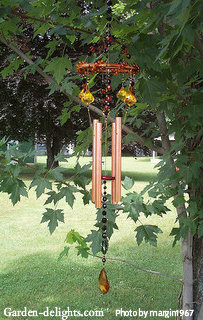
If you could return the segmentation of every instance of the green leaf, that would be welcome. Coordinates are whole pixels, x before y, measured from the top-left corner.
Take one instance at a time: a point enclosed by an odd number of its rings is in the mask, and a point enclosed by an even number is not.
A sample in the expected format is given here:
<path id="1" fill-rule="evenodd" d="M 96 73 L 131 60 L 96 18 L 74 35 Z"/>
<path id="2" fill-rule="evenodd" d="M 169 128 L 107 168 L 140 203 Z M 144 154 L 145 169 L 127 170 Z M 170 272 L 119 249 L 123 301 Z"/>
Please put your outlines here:
<path id="1" fill-rule="evenodd" d="M 152 106 L 157 106 L 157 104 L 161 95 L 161 92 L 164 91 L 164 87 L 162 83 L 157 79 L 156 78 L 152 78 L 150 79 L 141 79 L 139 82 L 139 88 L 145 102 Z"/>
<path id="2" fill-rule="evenodd" d="M 203 221 L 200 221 L 198 226 L 198 230 L 197 235 L 198 233 L 198 238 L 201 238 L 203 235 Z"/>
<path id="3" fill-rule="evenodd" d="M 63 173 L 67 171 L 67 169 L 65 168 L 59 167 L 59 166 L 49 171 L 49 175 L 50 173 L 51 175 L 55 180 L 59 181 L 63 181 L 64 177 Z"/>
<path id="4" fill-rule="evenodd" d="M 52 95 L 53 93 L 59 89 L 59 85 L 57 83 L 53 82 L 54 83 L 50 83 L 50 85 L 46 88 L 49 89 L 50 89 L 48 96 Z"/>
<path id="5" fill-rule="evenodd" d="M 60 91 L 62 92 L 64 91 L 71 95 L 72 93 L 73 95 L 73 92 L 77 90 L 78 90 L 79 92 L 78 87 L 74 82 L 70 81 L 69 80 L 68 78 L 64 80 L 61 85 Z"/>
<path id="6" fill-rule="evenodd" d="M 44 193 L 45 189 L 47 189 L 51 190 L 52 188 L 52 184 L 45 178 L 39 177 L 35 177 L 31 183 L 29 188 L 31 189 L 32 187 L 37 186 L 35 191 L 36 191 L 37 198 L 38 198 Z"/>
<path id="7" fill-rule="evenodd" d="M 128 190 L 132 188 L 134 184 L 133 178 L 132 180 L 131 178 L 126 176 L 122 185 L 126 190 Z"/>
<path id="8" fill-rule="evenodd" d="M 102 239 L 101 232 L 95 230 L 91 230 L 91 234 L 88 235 L 85 240 L 87 241 L 85 242 L 92 242 L 90 246 L 92 250 L 93 255 L 96 255 L 100 250 L 101 252 L 101 243 Z"/>
<path id="9" fill-rule="evenodd" d="M 86 186 L 90 183 L 91 179 L 81 175 L 82 176 L 77 176 L 73 181 L 75 184 L 84 189 L 86 189 Z"/>
<path id="10" fill-rule="evenodd" d="M 59 209 L 55 210 L 54 209 L 46 208 L 46 212 L 43 213 L 43 216 L 41 220 L 41 223 L 47 222 L 49 221 L 48 225 L 50 233 L 52 234 L 55 230 L 58 225 L 58 221 L 65 223 L 64 222 L 64 215 L 63 210 Z"/>
<path id="11" fill-rule="evenodd" d="M 58 85 L 60 83 L 63 78 L 66 74 L 67 72 L 66 70 L 67 68 L 70 69 L 72 68 L 72 64 L 69 58 L 67 57 L 56 57 L 51 60 L 51 61 L 46 67 L 44 71 L 46 72 L 50 72 L 54 77 Z"/>
<path id="12" fill-rule="evenodd" d="M 73 208 L 74 200 L 75 200 L 75 196 L 73 194 L 74 190 L 73 187 L 68 187 L 70 188 L 66 188 L 66 193 L 65 195 L 66 201 L 69 205 L 72 209 Z"/>
<path id="13" fill-rule="evenodd" d="M 55 38 L 44 47 L 48 48 L 49 48 L 49 49 L 46 59 L 48 59 L 54 52 L 56 48 L 59 44 L 59 43 Z"/>
<path id="14" fill-rule="evenodd" d="M 85 238 L 82 236 L 77 232 L 73 229 L 70 231 L 69 231 L 66 237 L 65 242 L 71 244 L 75 243 L 76 241 L 82 248 L 86 248 L 87 246 L 86 241 L 85 243 Z"/>
<path id="15" fill-rule="evenodd" d="M 76 247 L 76 248 L 78 251 L 77 255 L 79 256 L 80 255 L 84 258 L 88 258 L 89 254 L 89 250 L 91 250 L 87 247 L 84 247 L 86 248 L 79 246 Z"/>
<path id="16" fill-rule="evenodd" d="M 28 197 L 26 186 L 23 181 L 17 178 L 11 176 L 7 176 L 7 177 L 2 179 L 0 185 L 0 191 L 8 193 L 11 196 L 9 197 L 11 200 L 13 205 L 15 205 L 19 200 L 20 202 L 20 197 L 23 196 Z"/>
<path id="17" fill-rule="evenodd" d="M 49 194 L 49 196 L 44 204 L 44 205 L 48 204 L 52 202 L 53 202 L 55 206 L 57 202 L 63 198 L 63 194 L 60 192 L 56 193 L 55 191 L 51 191 L 47 193 L 48 196 Z"/>
<path id="18" fill-rule="evenodd" d="M 69 155 L 65 155 L 64 152 L 62 152 L 60 153 L 56 156 L 55 155 L 55 159 L 54 157 L 55 161 L 64 162 L 68 162 L 67 158 L 71 157 Z"/>
<path id="19" fill-rule="evenodd" d="M 66 123 L 69 118 L 70 120 L 71 112 L 71 111 L 66 108 L 63 108 L 62 113 L 57 119 L 60 120 L 61 126 L 62 126 Z"/>
<path id="20" fill-rule="evenodd" d="M 87 190 L 83 190 L 79 191 L 83 194 L 83 199 L 82 197 L 84 205 L 89 204 L 91 200 L 91 193 Z"/>
<path id="21" fill-rule="evenodd" d="M 0 73 L 2 76 L 4 80 L 7 76 L 8 75 L 13 75 L 15 71 L 17 71 L 19 67 L 23 64 L 24 64 L 24 60 L 21 58 L 15 58 L 15 60 L 12 60 L 9 65 L 9 66 L 4 68 Z"/>
<path id="22" fill-rule="evenodd" d="M 162 233 L 162 230 L 157 227 L 158 226 L 152 225 L 140 225 L 142 226 L 138 226 L 135 230 L 137 232 L 136 237 L 136 239 L 139 246 L 144 239 L 146 243 L 149 243 L 154 246 L 157 246 L 157 235 L 158 233 Z"/>
<path id="23" fill-rule="evenodd" d="M 63 251 L 59 254 L 58 261 L 60 261 L 64 256 L 68 256 L 68 255 L 70 248 L 66 246 L 65 246 Z"/>

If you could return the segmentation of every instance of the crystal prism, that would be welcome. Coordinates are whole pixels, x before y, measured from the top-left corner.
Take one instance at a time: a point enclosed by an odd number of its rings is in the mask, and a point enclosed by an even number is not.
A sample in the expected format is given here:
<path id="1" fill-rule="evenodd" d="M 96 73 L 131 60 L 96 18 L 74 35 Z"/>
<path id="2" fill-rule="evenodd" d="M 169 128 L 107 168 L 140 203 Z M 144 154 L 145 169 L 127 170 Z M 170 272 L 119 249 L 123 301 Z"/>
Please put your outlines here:
<path id="1" fill-rule="evenodd" d="M 137 100 L 135 96 L 130 92 L 125 96 L 124 102 L 130 107 L 137 102 Z"/>
<path id="2" fill-rule="evenodd" d="M 103 294 L 106 294 L 109 290 L 109 286 L 110 288 L 106 273 L 104 268 L 102 268 L 102 269 L 99 276 L 98 281 L 98 286 L 100 290 Z"/>
<path id="3" fill-rule="evenodd" d="M 124 101 L 125 98 L 127 94 L 127 91 L 122 87 L 117 94 L 117 98 L 118 98 L 123 101 Z"/>
<path id="4" fill-rule="evenodd" d="M 88 105 L 93 102 L 94 102 L 94 97 L 90 91 L 88 90 L 86 90 L 86 91 L 82 96 L 81 100 Z"/>

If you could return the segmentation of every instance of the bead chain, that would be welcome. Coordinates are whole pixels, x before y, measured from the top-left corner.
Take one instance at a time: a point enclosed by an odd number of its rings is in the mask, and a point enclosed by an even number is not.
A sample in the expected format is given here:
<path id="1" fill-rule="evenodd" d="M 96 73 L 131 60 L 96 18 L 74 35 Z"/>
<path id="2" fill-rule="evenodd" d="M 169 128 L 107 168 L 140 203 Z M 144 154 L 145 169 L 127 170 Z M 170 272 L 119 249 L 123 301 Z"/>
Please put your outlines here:
<path id="1" fill-rule="evenodd" d="M 103 192 L 103 196 L 102 201 L 103 199 L 102 209 L 103 207 L 102 214 L 102 224 L 103 222 L 102 229 L 102 246 L 101 250 L 103 254 L 103 258 L 102 259 L 103 265 L 104 265 L 106 261 L 106 257 L 105 256 L 107 252 L 108 248 L 108 243 L 106 230 L 107 228 L 106 224 L 107 222 L 106 214 L 107 214 L 106 210 L 107 206 L 106 202 L 107 200 L 106 194 L 107 194 L 106 188 L 107 190 L 106 181 L 105 179 L 103 182 L 103 187 L 104 191 Z"/>

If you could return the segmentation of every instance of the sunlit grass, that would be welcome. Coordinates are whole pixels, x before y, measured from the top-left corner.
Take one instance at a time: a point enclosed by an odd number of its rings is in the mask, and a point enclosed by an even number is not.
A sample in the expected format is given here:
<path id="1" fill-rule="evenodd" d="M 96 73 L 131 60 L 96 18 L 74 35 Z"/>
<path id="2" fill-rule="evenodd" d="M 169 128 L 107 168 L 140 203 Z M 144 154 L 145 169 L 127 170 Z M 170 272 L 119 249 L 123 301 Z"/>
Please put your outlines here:
<path id="1" fill-rule="evenodd" d="M 73 210 L 63 201 L 57 206 L 65 210 L 65 224 L 61 223 L 51 237 L 46 224 L 40 224 L 43 211 L 43 204 L 47 198 L 44 194 L 37 201 L 35 194 L 32 189 L 29 193 L 29 199 L 24 199 L 13 208 L 6 194 L 0 194 L 1 203 L 0 224 L 0 252 L 1 256 L 0 267 L 1 272 L 0 287 L 0 319 L 4 320 L 3 311 L 5 307 L 20 310 L 26 306 L 31 309 L 42 311 L 48 306 L 52 308 L 59 307 L 63 310 L 69 306 L 71 310 L 104 310 L 104 319 L 110 320 L 115 318 L 115 310 L 121 308 L 125 310 L 136 310 L 140 308 L 144 310 L 162 310 L 177 309 L 177 300 L 181 285 L 177 281 L 140 271 L 129 265 L 119 262 L 107 262 L 106 269 L 111 288 L 107 295 L 100 294 L 97 287 L 97 279 L 102 266 L 101 261 L 97 258 L 90 257 L 86 260 L 77 256 L 74 248 L 70 249 L 69 257 L 57 262 L 57 258 L 65 245 L 64 240 L 68 230 L 75 229 L 85 237 L 94 227 L 96 210 L 92 204 L 83 207 L 81 195 L 77 195 Z M 147 219 L 141 216 L 141 222 L 158 225 L 164 232 L 158 236 L 158 248 L 146 244 L 136 245 L 134 229 L 138 226 L 128 218 L 126 214 L 121 214 L 117 220 L 119 228 L 112 237 L 108 253 L 109 257 L 124 259 L 132 262 L 144 268 L 167 273 L 179 278 L 182 272 L 179 245 L 172 249 L 172 238 L 168 236 L 175 222 L 175 212 L 171 212 L 162 218 L 155 215 Z M 135 181 L 134 190 L 140 192 L 150 179 L 157 173 L 148 159 L 123 158 L 123 169 L 126 175 L 133 177 Z M 71 171 L 76 159 L 71 158 L 67 164 L 61 164 Z M 86 163 L 92 159 L 84 156 L 81 160 L 81 165 Z M 42 165 L 45 157 L 39 157 L 39 161 Z M 22 320 L 21 316 L 9 319 Z M 110 170 L 110 159 L 108 159 L 107 166 Z M 26 175 L 27 179 L 26 183 L 29 183 L 29 175 Z M 52 316 L 51 319 L 61 319 Z"/>

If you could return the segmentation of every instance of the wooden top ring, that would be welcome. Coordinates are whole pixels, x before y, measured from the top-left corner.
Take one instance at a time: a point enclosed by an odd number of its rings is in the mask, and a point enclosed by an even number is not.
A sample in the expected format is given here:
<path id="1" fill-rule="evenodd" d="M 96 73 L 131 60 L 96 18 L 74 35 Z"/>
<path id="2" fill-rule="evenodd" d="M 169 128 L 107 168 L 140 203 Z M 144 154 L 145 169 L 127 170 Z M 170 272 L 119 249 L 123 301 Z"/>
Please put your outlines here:
<path id="1" fill-rule="evenodd" d="M 114 75 L 116 75 L 120 73 L 127 73 L 130 75 L 134 75 L 140 72 L 140 69 L 138 65 L 134 64 L 135 65 L 130 65 L 126 62 L 125 62 L 121 64 L 107 63 L 102 60 L 98 60 L 100 61 L 93 63 L 82 62 L 84 61 L 79 62 L 76 66 L 79 73 L 87 74 L 106 73 L 110 73 Z"/>

